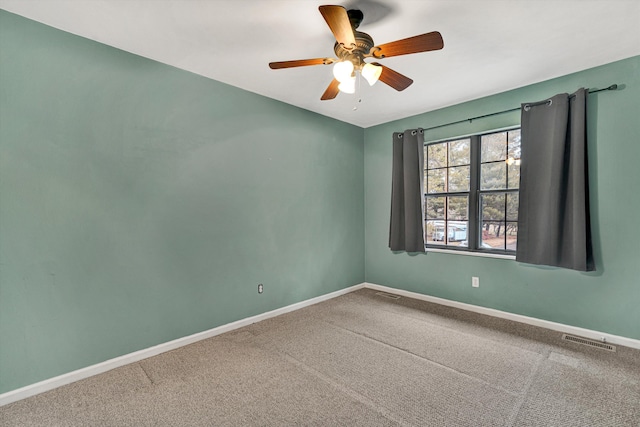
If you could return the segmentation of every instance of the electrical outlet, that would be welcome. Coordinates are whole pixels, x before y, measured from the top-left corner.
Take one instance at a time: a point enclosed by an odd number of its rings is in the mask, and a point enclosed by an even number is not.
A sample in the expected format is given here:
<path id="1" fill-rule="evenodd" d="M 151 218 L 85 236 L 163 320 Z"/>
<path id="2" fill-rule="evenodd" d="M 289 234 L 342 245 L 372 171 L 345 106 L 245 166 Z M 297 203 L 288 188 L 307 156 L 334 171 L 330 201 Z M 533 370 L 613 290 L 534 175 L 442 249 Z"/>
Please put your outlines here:
<path id="1" fill-rule="evenodd" d="M 472 287 L 477 287 L 475 288 L 479 287 L 479 277 L 472 277 Z"/>
<path id="2" fill-rule="evenodd" d="M 263 288 L 264 288 L 263 284 L 259 283 L 261 284 L 258 284 L 258 293 L 261 294 L 263 293 Z"/>

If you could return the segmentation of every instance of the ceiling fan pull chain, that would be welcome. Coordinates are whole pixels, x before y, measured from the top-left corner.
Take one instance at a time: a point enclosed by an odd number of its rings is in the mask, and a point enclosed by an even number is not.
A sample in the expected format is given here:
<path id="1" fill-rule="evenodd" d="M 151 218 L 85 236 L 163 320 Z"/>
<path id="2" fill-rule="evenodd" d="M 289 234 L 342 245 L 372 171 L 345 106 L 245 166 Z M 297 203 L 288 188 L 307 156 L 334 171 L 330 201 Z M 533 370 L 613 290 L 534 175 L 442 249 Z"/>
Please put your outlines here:
<path id="1" fill-rule="evenodd" d="M 357 82 L 356 89 L 356 95 L 357 99 L 356 103 L 353 108 L 353 111 L 357 111 L 358 107 L 358 106 L 362 101 L 360 94 L 361 96 L 361 80 L 362 80 L 360 71 L 355 73 L 356 79 L 356 84 Z"/>

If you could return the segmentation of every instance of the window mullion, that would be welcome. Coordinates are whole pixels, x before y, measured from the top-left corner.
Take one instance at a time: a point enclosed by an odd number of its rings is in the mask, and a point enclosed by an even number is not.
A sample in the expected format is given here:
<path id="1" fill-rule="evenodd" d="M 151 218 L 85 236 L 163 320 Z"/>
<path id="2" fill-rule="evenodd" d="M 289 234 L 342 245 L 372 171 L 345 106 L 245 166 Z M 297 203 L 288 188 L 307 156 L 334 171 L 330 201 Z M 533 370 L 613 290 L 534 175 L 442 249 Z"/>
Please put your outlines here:
<path id="1" fill-rule="evenodd" d="M 479 190 L 480 178 L 480 136 L 472 136 L 470 146 L 470 178 L 469 199 L 468 210 L 469 208 L 468 219 L 468 246 L 470 250 L 477 250 L 479 246 L 480 224 Z"/>

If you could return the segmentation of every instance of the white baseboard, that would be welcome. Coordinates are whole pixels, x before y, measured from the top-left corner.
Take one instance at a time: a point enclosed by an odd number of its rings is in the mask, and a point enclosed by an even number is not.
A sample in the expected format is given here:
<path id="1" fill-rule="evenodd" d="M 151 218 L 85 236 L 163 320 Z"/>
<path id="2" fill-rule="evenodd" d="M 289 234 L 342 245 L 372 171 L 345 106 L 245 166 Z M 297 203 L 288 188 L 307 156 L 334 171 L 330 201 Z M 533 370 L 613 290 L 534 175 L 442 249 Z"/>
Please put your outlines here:
<path id="1" fill-rule="evenodd" d="M 355 291 L 364 287 L 363 283 L 274 310 L 227 324 L 205 331 L 174 340 L 128 354 L 42 381 L 14 390 L 0 394 L 0 406 L 6 405 L 89 377 L 175 349 L 209 338 L 258 322 L 306 307 Z"/>
<path id="2" fill-rule="evenodd" d="M 583 337 L 599 341 L 605 341 L 610 344 L 619 345 L 636 349 L 640 349 L 640 340 L 615 335 L 540 319 L 498 310 L 455 301 L 441 298 L 370 283 L 365 283 L 364 287 L 376 290 L 443 305 L 500 318 L 506 319 L 514 321 Z"/>
<path id="3" fill-rule="evenodd" d="M 174 340 L 115 358 L 11 391 L 0 394 L 0 406 L 6 405 L 104 372 L 209 338 L 264 320 L 319 303 L 363 288 L 367 288 L 443 305 L 541 327 L 561 332 L 580 336 L 600 341 L 604 338 L 607 343 L 640 349 L 640 340 L 628 338 L 544 320 L 474 305 L 370 283 L 363 283 L 337 291 L 254 316 L 240 320 L 205 331 Z"/>

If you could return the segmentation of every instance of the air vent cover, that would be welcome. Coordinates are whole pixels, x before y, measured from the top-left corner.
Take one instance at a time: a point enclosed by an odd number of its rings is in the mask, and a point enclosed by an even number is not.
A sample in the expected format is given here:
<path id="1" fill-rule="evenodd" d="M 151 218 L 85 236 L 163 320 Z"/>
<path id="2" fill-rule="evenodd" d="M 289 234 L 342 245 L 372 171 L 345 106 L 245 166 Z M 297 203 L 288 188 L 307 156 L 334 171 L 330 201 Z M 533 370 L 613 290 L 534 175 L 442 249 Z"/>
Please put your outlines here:
<path id="1" fill-rule="evenodd" d="M 563 334 L 562 339 L 563 340 L 572 342 L 600 349 L 609 351 L 614 352 L 616 351 L 616 347 L 612 345 L 605 343 L 585 338 L 566 334 Z"/>
<path id="2" fill-rule="evenodd" d="M 392 299 L 396 299 L 396 300 L 401 298 L 400 296 L 383 292 L 377 292 L 376 295 L 377 295 L 388 298 Z"/>

